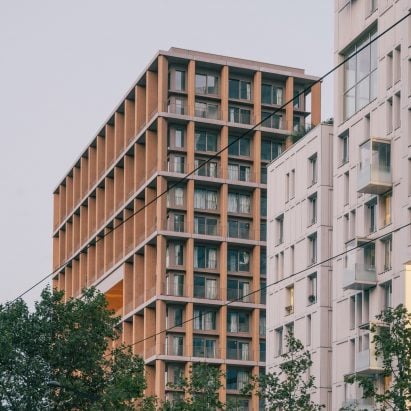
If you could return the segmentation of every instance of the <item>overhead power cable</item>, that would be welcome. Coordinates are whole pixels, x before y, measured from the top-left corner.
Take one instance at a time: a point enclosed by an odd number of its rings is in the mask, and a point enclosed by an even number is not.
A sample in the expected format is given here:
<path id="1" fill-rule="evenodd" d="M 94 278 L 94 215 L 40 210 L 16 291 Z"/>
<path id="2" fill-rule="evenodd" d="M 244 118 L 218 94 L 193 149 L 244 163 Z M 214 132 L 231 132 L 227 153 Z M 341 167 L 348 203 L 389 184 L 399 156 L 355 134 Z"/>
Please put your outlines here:
<path id="1" fill-rule="evenodd" d="M 111 228 L 94 240 L 89 240 L 88 244 L 78 252 L 52 271 L 16 297 L 10 302 L 13 302 L 22 297 L 49 278 L 58 273 L 73 261 L 79 253 L 83 253 L 124 224 L 129 220 L 149 206 L 153 204 L 160 198 L 167 194 L 171 190 L 185 181 L 192 175 L 201 168 L 217 157 L 223 152 L 243 138 L 254 131 L 265 122 L 288 105 L 293 103 L 294 99 L 306 94 L 311 90 L 313 86 L 321 82 L 331 74 L 342 66 L 352 58 L 390 31 L 411 15 L 411 11 L 408 13 L 354 52 L 308 86 L 297 93 L 289 100 L 266 116 L 259 122 L 254 125 L 224 147 L 210 157 L 203 163 L 186 174 L 143 206 L 135 211 L 129 216 L 121 221 L 117 226 Z"/>

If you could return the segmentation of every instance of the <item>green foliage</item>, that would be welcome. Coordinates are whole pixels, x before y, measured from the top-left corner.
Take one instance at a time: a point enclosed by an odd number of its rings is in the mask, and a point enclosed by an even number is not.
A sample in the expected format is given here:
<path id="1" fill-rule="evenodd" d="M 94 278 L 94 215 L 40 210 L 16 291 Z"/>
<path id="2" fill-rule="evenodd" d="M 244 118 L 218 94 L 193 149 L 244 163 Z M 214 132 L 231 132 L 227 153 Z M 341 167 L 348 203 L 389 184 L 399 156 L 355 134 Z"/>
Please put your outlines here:
<path id="1" fill-rule="evenodd" d="M 376 409 L 381 411 L 391 409 L 398 411 L 405 411 L 411 402 L 411 315 L 402 304 L 394 308 L 388 308 L 376 316 L 378 324 L 373 324 L 370 330 L 374 335 L 372 342 L 375 344 L 375 352 L 376 358 L 382 358 L 383 370 L 382 377 L 392 378 L 392 384 L 383 391 L 378 388 L 375 376 L 369 375 L 359 375 L 357 374 L 346 377 L 346 382 L 351 383 L 357 382 L 363 389 L 363 398 L 370 398 L 374 400 Z"/>
<path id="2" fill-rule="evenodd" d="M 41 295 L 41 300 L 36 303 L 34 311 L 30 313 L 24 301 L 18 300 L 0 307 L 0 410 L 38 410 L 42 409 L 65 410 L 70 409 L 93 410 L 121 410 L 134 409 L 135 398 L 141 398 L 145 389 L 144 364 L 141 358 L 134 356 L 129 348 L 121 346 L 115 349 L 111 349 L 112 340 L 116 340 L 119 335 L 116 325 L 118 320 L 108 308 L 105 296 L 94 289 L 84 290 L 83 299 L 70 299 L 65 302 L 63 292 L 55 292 L 45 289 Z"/>
<path id="3" fill-rule="evenodd" d="M 190 371 L 190 376 L 187 378 L 182 378 L 177 384 L 168 384 L 169 387 L 177 390 L 182 394 L 181 399 L 177 399 L 173 401 L 166 401 L 162 404 L 161 411 L 206 411 L 225 410 L 225 405 L 219 399 L 219 390 L 222 386 L 221 380 L 224 374 L 216 367 L 201 363 L 193 366 Z"/>
<path id="4" fill-rule="evenodd" d="M 310 398 L 310 392 L 315 389 L 315 377 L 306 375 L 312 364 L 310 353 L 307 351 L 303 351 L 303 344 L 291 334 L 287 334 L 287 345 L 288 351 L 281 356 L 283 360 L 279 366 L 279 371 L 267 374 L 253 379 L 249 385 L 244 391 L 246 395 L 254 390 L 265 402 L 268 410 L 299 411 L 320 411 L 325 406 L 315 404 Z"/>

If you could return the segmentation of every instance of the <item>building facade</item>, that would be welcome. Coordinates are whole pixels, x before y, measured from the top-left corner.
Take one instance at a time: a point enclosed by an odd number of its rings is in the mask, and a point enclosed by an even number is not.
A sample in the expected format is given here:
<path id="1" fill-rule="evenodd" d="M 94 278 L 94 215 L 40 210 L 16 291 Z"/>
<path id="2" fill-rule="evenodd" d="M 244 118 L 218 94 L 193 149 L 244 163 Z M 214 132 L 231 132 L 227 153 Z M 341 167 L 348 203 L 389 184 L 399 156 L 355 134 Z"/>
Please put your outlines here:
<path id="1" fill-rule="evenodd" d="M 320 118 L 320 86 L 315 84 L 310 92 L 311 112 L 305 95 L 294 96 L 317 80 L 299 69 L 172 48 L 156 55 L 55 190 L 54 197 L 53 268 L 62 267 L 54 277 L 54 286 L 65 291 L 67 297 L 79 296 L 83 287 L 94 285 L 106 294 L 110 305 L 122 319 L 122 342 L 132 345 L 134 351 L 145 359 L 148 382 L 147 395 L 155 394 L 161 399 L 172 399 L 181 394 L 166 386 L 189 372 L 192 362 L 205 362 L 219 367 L 226 375 L 226 383 L 220 394 L 222 401 L 236 401 L 238 409 L 259 409 L 258 397 L 243 398 L 238 394 L 250 375 L 257 375 L 265 365 L 265 293 L 256 292 L 266 284 L 266 218 L 267 214 L 266 165 L 291 143 L 290 133 L 301 131 L 308 120 L 316 125 Z M 294 101 L 236 143 L 237 138 L 293 97 Z"/>
<path id="2" fill-rule="evenodd" d="M 373 409 L 373 405 L 361 399 L 362 394 L 357 386 L 344 383 L 344 376 L 353 373 L 373 374 L 382 390 L 390 385 L 390 379 L 381 377 L 381 360 L 376 360 L 369 326 L 382 309 L 402 303 L 411 308 L 411 290 L 409 280 L 410 242 L 410 227 L 399 229 L 410 221 L 410 177 L 411 107 L 409 97 L 411 93 L 411 20 L 409 18 L 360 52 L 336 73 L 335 80 L 334 165 L 333 234 L 333 255 L 347 251 L 346 255 L 333 261 L 332 303 L 333 307 L 333 397 L 334 409 L 358 402 L 360 406 Z M 335 63 L 338 63 L 407 14 L 411 7 L 411 2 L 407 0 L 335 1 Z"/>
<path id="3" fill-rule="evenodd" d="M 315 130 L 321 136 L 319 126 L 274 161 L 269 168 L 268 187 L 268 282 L 283 278 L 267 295 L 267 371 L 274 370 L 278 363 L 285 333 L 291 329 L 312 353 L 314 362 L 312 372 L 316 377 L 318 389 L 312 396 L 331 410 L 339 410 L 346 406 L 374 410 L 372 401 L 362 399 L 362 393 L 358 386 L 345 383 L 345 377 L 354 373 L 372 375 L 381 390 L 388 387 L 391 380 L 382 376 L 382 363 L 374 356 L 373 336 L 370 330 L 377 314 L 387 307 L 402 304 L 411 309 L 410 259 L 411 231 L 409 226 L 411 214 L 410 196 L 411 192 L 411 55 L 411 19 L 407 19 L 365 48 L 361 48 L 408 13 L 411 8 L 410 0 L 335 0 L 335 65 L 361 50 L 337 70 L 334 79 L 334 120 L 332 145 L 328 138 L 315 142 Z M 311 192 L 306 185 L 307 177 L 299 178 L 305 169 L 310 181 L 313 151 L 317 151 L 318 183 L 334 187 L 317 205 L 316 217 L 320 226 L 312 227 L 309 220 L 312 216 Z M 316 259 L 320 262 L 334 255 L 331 264 L 320 264 L 312 270 L 309 265 Z M 316 274 L 317 293 L 313 293 L 312 272 Z M 319 306 L 317 322 L 313 323 L 315 304 Z M 324 345 L 325 351 L 315 351 L 315 344 Z M 285 233 L 283 243 L 279 241 L 281 231 Z M 310 306 L 306 296 L 317 302 Z M 275 188 L 285 184 L 278 194 Z M 287 278 L 291 273 L 300 272 L 292 278 Z M 323 367 L 325 357 L 329 366 Z M 318 252 L 312 252 L 314 243 Z M 290 198 L 290 189 L 295 197 Z"/>
<path id="4" fill-rule="evenodd" d="M 315 378 L 318 389 L 312 393 L 312 399 L 330 409 L 331 401 L 331 282 L 332 278 L 330 257 L 332 250 L 332 202 L 333 190 L 332 155 L 333 129 L 332 124 L 320 124 L 273 161 L 268 168 L 268 219 L 267 242 L 268 246 L 267 277 L 268 284 L 274 284 L 267 289 L 267 372 L 275 371 L 282 360 L 281 356 L 286 351 L 286 335 L 291 332 L 300 340 L 310 352 L 313 362 L 313 366 L 310 372 Z"/>

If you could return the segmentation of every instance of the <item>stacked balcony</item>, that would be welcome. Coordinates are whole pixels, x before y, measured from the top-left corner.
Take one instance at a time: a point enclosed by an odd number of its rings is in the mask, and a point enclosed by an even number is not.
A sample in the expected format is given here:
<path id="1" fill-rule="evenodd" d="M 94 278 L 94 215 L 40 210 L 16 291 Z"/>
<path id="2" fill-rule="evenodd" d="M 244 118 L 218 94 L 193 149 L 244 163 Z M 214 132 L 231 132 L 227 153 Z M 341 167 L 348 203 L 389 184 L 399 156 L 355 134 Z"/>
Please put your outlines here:
<path id="1" fill-rule="evenodd" d="M 361 290 L 365 290 L 375 286 L 377 282 L 377 278 L 375 264 L 375 245 L 366 240 L 356 239 L 347 244 L 347 251 L 345 263 L 345 267 L 343 271 L 343 289 Z"/>
<path id="2" fill-rule="evenodd" d="M 392 185 L 391 162 L 391 145 L 390 141 L 375 138 L 371 138 L 360 146 L 360 161 L 358 171 L 357 191 L 362 193 L 375 194 L 381 194 L 386 192 L 391 189 Z"/>
<path id="3" fill-rule="evenodd" d="M 378 374 L 383 373 L 383 359 L 376 356 L 376 346 L 374 340 L 375 333 L 378 333 L 380 327 L 375 324 L 365 324 L 360 327 L 362 333 L 361 338 L 362 346 L 359 347 L 360 350 L 356 353 L 355 372 L 358 374 Z"/>

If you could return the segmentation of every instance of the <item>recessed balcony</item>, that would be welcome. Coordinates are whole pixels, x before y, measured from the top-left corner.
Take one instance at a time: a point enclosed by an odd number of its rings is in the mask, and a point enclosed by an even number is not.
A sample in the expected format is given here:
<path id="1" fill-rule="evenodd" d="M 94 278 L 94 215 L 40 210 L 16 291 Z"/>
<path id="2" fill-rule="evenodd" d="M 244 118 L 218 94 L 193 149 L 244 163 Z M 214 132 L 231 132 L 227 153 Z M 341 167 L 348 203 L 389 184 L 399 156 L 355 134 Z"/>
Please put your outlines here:
<path id="1" fill-rule="evenodd" d="M 389 141 L 377 139 L 371 139 L 360 146 L 360 162 L 358 168 L 358 172 L 357 191 L 362 193 L 377 194 L 381 194 L 388 191 L 392 186 L 391 162 L 390 155 L 390 147 L 391 143 Z"/>
<path id="2" fill-rule="evenodd" d="M 343 283 L 342 285 L 344 289 L 365 290 L 375 286 L 377 282 L 377 278 L 375 266 L 375 245 L 367 243 L 361 248 L 361 240 L 355 240 L 347 244 L 347 251 L 345 263 L 345 267 L 343 273 Z"/>

